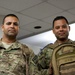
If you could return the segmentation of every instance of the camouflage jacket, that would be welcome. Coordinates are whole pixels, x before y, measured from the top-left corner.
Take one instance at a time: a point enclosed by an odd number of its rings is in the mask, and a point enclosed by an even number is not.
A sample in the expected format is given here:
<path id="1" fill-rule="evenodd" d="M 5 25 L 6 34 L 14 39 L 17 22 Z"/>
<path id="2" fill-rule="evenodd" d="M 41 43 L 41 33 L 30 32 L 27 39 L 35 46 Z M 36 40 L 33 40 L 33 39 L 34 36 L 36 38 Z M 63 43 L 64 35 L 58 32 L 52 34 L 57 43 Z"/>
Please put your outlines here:
<path id="1" fill-rule="evenodd" d="M 30 74 L 29 74 L 29 70 L 30 66 L 29 68 L 30 64 L 30 61 L 34 55 L 33 51 L 27 47 L 27 46 L 22 44 L 17 41 L 14 43 L 8 48 L 7 49 L 5 48 L 4 47 L 0 39 L 0 75 L 32 75 Z"/>
<path id="2" fill-rule="evenodd" d="M 44 47 L 43 49 L 37 57 L 37 61 L 36 59 L 37 62 L 36 63 L 39 70 L 40 72 L 41 70 L 41 75 L 49 75 L 49 65 L 50 63 L 53 50 L 53 48 L 54 48 L 59 45 L 57 41 L 53 44 L 50 44 Z M 70 40 L 70 39 L 65 43 L 69 43 L 74 42 Z"/>

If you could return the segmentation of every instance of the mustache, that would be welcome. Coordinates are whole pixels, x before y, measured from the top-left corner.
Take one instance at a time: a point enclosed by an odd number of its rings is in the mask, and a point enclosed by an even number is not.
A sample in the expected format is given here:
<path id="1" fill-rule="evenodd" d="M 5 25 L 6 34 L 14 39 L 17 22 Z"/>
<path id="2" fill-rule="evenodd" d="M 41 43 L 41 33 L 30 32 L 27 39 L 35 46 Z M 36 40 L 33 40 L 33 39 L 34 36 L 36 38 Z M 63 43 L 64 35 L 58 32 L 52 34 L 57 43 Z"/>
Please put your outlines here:
<path id="1" fill-rule="evenodd" d="M 11 29 L 8 29 L 8 31 L 15 31 L 15 32 L 17 31 L 13 28 L 9 28 Z"/>

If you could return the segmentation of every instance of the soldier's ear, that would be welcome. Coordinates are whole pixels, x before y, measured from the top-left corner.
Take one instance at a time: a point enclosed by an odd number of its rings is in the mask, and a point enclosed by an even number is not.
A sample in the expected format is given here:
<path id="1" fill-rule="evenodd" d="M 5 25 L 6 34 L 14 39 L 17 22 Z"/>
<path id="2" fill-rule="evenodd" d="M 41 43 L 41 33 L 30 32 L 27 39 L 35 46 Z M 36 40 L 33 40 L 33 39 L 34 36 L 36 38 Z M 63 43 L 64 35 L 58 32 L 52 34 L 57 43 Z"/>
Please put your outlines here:
<path id="1" fill-rule="evenodd" d="M 4 29 L 4 25 L 1 25 L 2 32 Z"/>
<path id="2" fill-rule="evenodd" d="M 70 25 L 69 27 L 69 32 L 70 30 Z"/>
<path id="3" fill-rule="evenodd" d="M 53 30 L 52 28 L 52 32 L 55 34 L 54 28 Z"/>

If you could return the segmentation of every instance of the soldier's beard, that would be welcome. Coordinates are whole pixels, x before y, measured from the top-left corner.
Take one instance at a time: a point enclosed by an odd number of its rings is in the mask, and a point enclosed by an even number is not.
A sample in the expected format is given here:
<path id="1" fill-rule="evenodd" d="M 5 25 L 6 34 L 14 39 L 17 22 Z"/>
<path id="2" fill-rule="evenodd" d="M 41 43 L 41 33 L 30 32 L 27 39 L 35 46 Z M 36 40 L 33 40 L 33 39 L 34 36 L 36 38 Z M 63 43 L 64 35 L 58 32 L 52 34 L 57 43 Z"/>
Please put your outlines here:
<path id="1" fill-rule="evenodd" d="M 12 40 L 12 39 L 16 39 L 17 34 L 6 34 L 6 37 Z"/>
<path id="2" fill-rule="evenodd" d="M 69 38 L 58 38 L 58 40 L 63 41 L 67 40 Z"/>
<path id="3" fill-rule="evenodd" d="M 64 42 L 65 41 L 68 39 L 68 35 L 65 37 L 60 37 L 62 38 L 57 37 L 57 40 Z"/>
<path id="4" fill-rule="evenodd" d="M 68 35 L 70 34 L 67 34 L 63 36 L 56 36 L 57 40 L 64 42 L 64 41 L 68 39 Z"/>

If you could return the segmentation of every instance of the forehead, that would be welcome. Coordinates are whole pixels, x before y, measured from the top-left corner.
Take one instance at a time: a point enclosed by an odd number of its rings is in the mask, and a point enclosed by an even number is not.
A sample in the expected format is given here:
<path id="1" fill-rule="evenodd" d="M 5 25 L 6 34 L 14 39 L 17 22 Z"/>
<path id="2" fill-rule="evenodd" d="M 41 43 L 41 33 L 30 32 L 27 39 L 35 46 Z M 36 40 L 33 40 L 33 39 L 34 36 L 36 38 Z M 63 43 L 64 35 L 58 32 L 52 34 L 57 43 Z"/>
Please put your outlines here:
<path id="1" fill-rule="evenodd" d="M 18 22 L 19 21 L 16 17 L 12 16 L 9 16 L 5 18 L 4 22 Z"/>
<path id="2" fill-rule="evenodd" d="M 64 25 L 68 24 L 67 23 L 65 19 L 59 19 L 61 20 L 57 20 L 54 22 L 54 26 L 58 26 L 59 24 L 59 26 Z"/>

